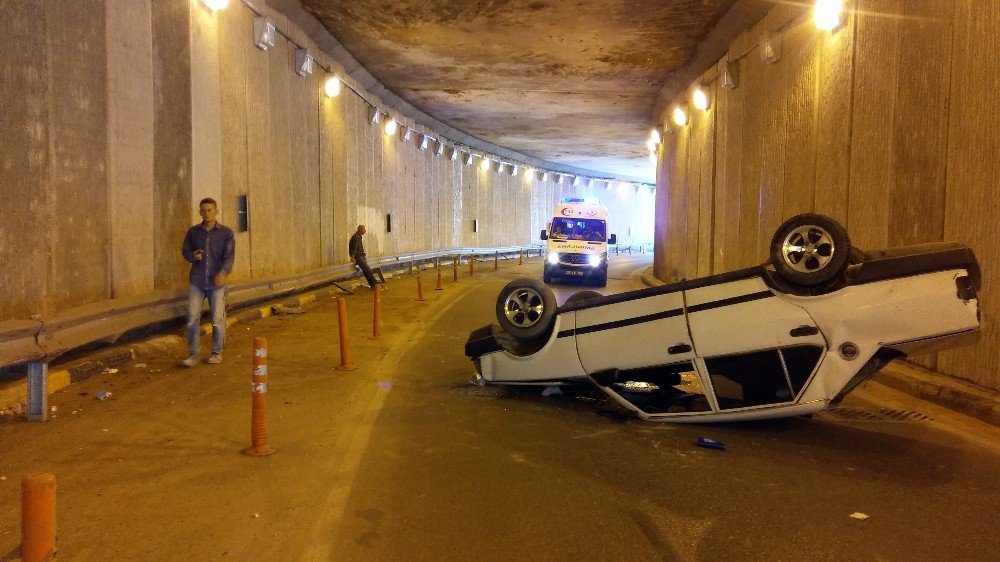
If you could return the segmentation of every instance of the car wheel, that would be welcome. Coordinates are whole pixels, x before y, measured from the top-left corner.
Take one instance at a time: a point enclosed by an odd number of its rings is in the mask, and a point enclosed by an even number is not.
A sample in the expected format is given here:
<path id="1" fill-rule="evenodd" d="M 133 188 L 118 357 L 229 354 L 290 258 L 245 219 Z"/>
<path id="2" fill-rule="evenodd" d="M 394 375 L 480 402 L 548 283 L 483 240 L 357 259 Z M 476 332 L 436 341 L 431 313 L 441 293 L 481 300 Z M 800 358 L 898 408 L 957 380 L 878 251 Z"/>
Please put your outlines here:
<path id="1" fill-rule="evenodd" d="M 801 214 L 789 219 L 778 228 L 771 242 L 770 249 L 771 262 L 778 274 L 786 280 L 794 284 L 806 286 L 819 285 L 844 274 L 847 267 L 851 252 L 850 241 L 845 229 L 838 223 L 827 216 L 816 214 Z"/>
<path id="2" fill-rule="evenodd" d="M 551 290 L 536 279 L 523 278 L 512 281 L 501 290 L 496 303 L 496 315 L 499 323 L 506 332 L 520 339 L 535 339 L 550 329 L 556 310 L 556 299 Z"/>
<path id="3" fill-rule="evenodd" d="M 603 297 L 604 295 L 596 291 L 585 290 L 577 292 L 570 296 L 563 304 L 567 304 L 589 300 L 591 299 Z"/>

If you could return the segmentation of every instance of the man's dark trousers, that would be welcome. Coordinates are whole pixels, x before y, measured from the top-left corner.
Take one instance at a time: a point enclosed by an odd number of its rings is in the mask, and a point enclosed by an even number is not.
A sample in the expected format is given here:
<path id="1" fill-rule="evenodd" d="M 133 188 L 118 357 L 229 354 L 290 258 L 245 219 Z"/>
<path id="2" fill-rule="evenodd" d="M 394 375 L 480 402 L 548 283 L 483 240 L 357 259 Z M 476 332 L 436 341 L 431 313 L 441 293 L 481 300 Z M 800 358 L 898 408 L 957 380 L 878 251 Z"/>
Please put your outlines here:
<path id="1" fill-rule="evenodd" d="M 354 263 L 361 269 L 370 287 L 374 288 L 374 287 L 377 282 L 374 274 L 367 262 L 366 257 L 361 256 L 357 256 Z"/>

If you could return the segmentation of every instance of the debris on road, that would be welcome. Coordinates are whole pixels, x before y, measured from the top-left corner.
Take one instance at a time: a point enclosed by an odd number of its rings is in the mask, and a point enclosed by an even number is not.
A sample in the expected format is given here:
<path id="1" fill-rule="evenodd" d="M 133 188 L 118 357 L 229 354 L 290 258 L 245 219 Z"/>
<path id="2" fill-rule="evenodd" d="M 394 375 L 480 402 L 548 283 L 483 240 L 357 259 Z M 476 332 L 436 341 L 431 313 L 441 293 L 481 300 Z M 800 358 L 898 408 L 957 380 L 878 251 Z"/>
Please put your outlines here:
<path id="1" fill-rule="evenodd" d="M 252 514 L 252 518 L 258 518 L 260 517 L 260 513 L 258 512 Z"/>
<path id="2" fill-rule="evenodd" d="M 145 363 L 138 363 L 134 365 L 137 368 L 143 368 L 147 367 L 147 364 Z"/>
<path id="3" fill-rule="evenodd" d="M 859 512 L 855 512 L 850 515 L 850 517 L 859 520 L 865 520 L 869 518 L 869 516 L 863 513 Z"/>
<path id="4" fill-rule="evenodd" d="M 558 396 L 563 394 L 562 390 L 557 386 L 548 386 L 542 391 L 541 396 L 545 397 L 554 395 Z"/>
<path id="5" fill-rule="evenodd" d="M 114 374 L 118 373 L 118 369 L 114 368 L 106 368 L 104 371 L 105 374 Z"/>
<path id="6" fill-rule="evenodd" d="M 103 401 L 111 397 L 112 393 L 108 391 L 102 390 L 95 395 L 95 400 Z"/>
<path id="7" fill-rule="evenodd" d="M 272 306 L 272 309 L 275 314 L 300 314 L 305 312 L 302 308 L 298 306 L 293 307 L 279 304 Z"/>
<path id="8" fill-rule="evenodd" d="M 721 442 L 712 439 L 701 437 L 699 437 L 696 442 L 696 445 L 705 448 L 713 449 L 723 451 L 725 450 L 725 444 Z"/>

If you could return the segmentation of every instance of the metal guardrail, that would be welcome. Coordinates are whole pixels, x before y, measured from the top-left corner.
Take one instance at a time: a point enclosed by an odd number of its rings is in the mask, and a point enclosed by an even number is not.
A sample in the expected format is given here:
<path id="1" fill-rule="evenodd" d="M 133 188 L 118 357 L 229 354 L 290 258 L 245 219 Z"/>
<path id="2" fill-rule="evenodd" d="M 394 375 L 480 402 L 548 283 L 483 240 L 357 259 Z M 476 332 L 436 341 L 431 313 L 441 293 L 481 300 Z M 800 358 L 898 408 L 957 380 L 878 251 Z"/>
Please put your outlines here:
<path id="1" fill-rule="evenodd" d="M 185 316 L 187 308 L 187 291 L 178 289 L 98 302 L 66 310 L 50 316 L 0 322 L 0 368 L 29 362 L 50 361 L 71 350 L 97 342 L 113 342 L 127 332 Z M 262 279 L 231 285 L 227 300 L 229 308 L 241 308 L 257 302 L 279 298 L 307 290 L 358 277 L 360 273 L 352 263 L 327 267 L 293 276 Z M 369 260 L 369 265 L 390 271 L 413 268 L 435 260 L 441 260 L 445 263 L 473 255 L 480 259 L 497 255 L 506 256 L 524 251 L 529 255 L 534 252 L 543 253 L 543 247 L 535 245 L 491 248 L 456 248 L 383 257 Z"/>

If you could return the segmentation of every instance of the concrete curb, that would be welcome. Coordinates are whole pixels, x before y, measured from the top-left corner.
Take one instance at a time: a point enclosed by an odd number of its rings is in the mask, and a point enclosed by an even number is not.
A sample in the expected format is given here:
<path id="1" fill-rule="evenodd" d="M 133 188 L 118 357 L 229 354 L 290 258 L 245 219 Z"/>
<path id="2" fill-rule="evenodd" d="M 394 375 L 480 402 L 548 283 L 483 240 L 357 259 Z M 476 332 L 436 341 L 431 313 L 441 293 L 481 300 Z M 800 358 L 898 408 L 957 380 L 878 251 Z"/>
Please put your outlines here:
<path id="1" fill-rule="evenodd" d="M 894 361 L 874 376 L 873 380 L 894 389 L 988 423 L 1000 427 L 1000 393 L 964 381 L 955 377 L 934 372 L 904 361 Z M 640 275 L 641 282 L 649 288 L 666 284 L 653 276 L 651 266 Z"/>

